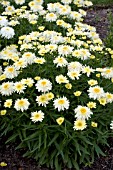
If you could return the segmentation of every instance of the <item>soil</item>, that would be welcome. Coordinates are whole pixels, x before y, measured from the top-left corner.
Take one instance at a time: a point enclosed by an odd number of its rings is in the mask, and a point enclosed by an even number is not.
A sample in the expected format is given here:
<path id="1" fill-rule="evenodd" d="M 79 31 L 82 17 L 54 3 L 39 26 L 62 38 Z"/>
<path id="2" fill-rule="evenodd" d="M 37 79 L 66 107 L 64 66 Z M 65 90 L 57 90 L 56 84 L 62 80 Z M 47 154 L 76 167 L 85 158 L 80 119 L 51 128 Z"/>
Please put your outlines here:
<path id="1" fill-rule="evenodd" d="M 106 6 L 108 7 L 102 6 L 103 7 L 97 6 L 93 7 L 95 8 L 91 8 L 87 10 L 87 15 L 84 21 L 86 23 L 89 25 L 94 26 L 96 28 L 97 32 L 102 40 L 104 40 L 106 37 L 109 31 L 109 19 L 108 19 L 111 12 L 113 15 L 113 5 L 112 7 Z"/>
<path id="2" fill-rule="evenodd" d="M 8 166 L 4 167 L 0 167 L 0 170 L 51 170 L 45 167 L 39 167 L 37 163 L 34 159 L 23 158 L 22 156 L 23 150 L 17 150 L 16 152 L 15 148 L 16 144 L 15 145 L 9 144 L 5 145 L 5 138 L 1 140 L 0 151 L 1 151 L 0 156 L 0 162 L 6 162 Z M 108 27 L 109 25 L 108 16 L 110 12 L 113 12 L 113 7 L 98 7 L 91 8 L 87 10 L 87 15 L 84 21 L 84 22 L 88 24 L 96 27 L 97 31 L 99 34 L 101 39 L 105 39 L 108 33 Z M 105 147 L 104 150 L 107 156 L 105 157 L 101 156 L 98 158 L 96 158 L 94 164 L 91 165 L 91 167 L 84 167 L 80 169 L 83 170 L 113 170 L 113 138 L 109 138 L 108 142 L 110 146 L 111 147 Z M 63 169 L 66 170 L 70 170 L 68 169 Z"/>
<path id="3" fill-rule="evenodd" d="M 22 155 L 24 152 L 24 150 L 23 149 L 17 150 L 15 150 L 16 144 L 10 144 L 4 145 L 6 138 L 5 138 L 1 140 L 0 151 L 1 151 L 0 156 L 0 162 L 4 162 L 8 164 L 7 165 L 6 167 L 0 167 L 0 170 L 50 170 L 50 168 L 43 167 L 39 167 L 37 162 L 33 159 L 29 158 L 23 158 Z M 113 138 L 109 138 L 108 141 L 110 147 L 106 147 L 104 148 L 104 152 L 106 155 L 105 157 L 101 156 L 100 157 L 95 159 L 95 162 L 90 166 L 92 167 L 82 167 L 81 170 L 113 170 Z M 65 168 L 61 170 L 70 170 L 67 168 Z M 76 169 L 71 169 L 74 170 Z"/>

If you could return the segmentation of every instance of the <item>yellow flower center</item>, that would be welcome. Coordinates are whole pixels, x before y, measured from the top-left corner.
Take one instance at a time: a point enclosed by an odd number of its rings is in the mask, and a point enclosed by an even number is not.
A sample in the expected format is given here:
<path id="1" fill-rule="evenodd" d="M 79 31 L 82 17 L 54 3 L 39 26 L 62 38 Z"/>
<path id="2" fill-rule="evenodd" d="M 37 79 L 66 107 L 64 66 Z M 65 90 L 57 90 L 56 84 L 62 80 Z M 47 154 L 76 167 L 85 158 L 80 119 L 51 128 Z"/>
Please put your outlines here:
<path id="1" fill-rule="evenodd" d="M 81 127 L 82 126 L 82 122 L 78 122 L 77 126 Z"/>
<path id="2" fill-rule="evenodd" d="M 40 115 L 37 113 L 35 116 L 36 119 L 40 118 Z"/>
<path id="3" fill-rule="evenodd" d="M 26 57 L 30 57 L 32 55 L 30 54 L 26 54 Z"/>
<path id="4" fill-rule="evenodd" d="M 85 115 L 87 111 L 86 108 L 81 108 L 80 110 L 83 115 Z"/>
<path id="5" fill-rule="evenodd" d="M 74 77 L 78 76 L 77 75 L 77 73 L 74 72 L 70 74 L 73 76 Z"/>
<path id="6" fill-rule="evenodd" d="M 13 69 L 15 68 L 12 67 L 8 68 L 9 73 L 10 72 L 13 72 L 15 70 Z"/>
<path id="7" fill-rule="evenodd" d="M 65 12 L 68 10 L 65 8 L 63 8 L 62 11 Z"/>
<path id="8" fill-rule="evenodd" d="M 43 81 L 41 82 L 42 86 L 46 86 L 47 82 L 45 81 Z"/>
<path id="9" fill-rule="evenodd" d="M 58 102 L 58 104 L 62 105 L 66 102 L 62 99 L 60 99 Z"/>
<path id="10" fill-rule="evenodd" d="M 24 106 L 25 102 L 22 100 L 21 101 L 20 100 L 18 104 L 20 105 L 18 106 Z"/>
<path id="11" fill-rule="evenodd" d="M 107 71 L 106 69 L 106 74 L 112 73 L 111 72 L 111 70 L 109 68 Z"/>
<path id="12" fill-rule="evenodd" d="M 48 15 L 51 17 L 54 17 L 54 14 L 52 13 Z"/>
<path id="13" fill-rule="evenodd" d="M 63 47 L 63 50 L 66 51 L 68 50 L 68 47 Z"/>
<path id="14" fill-rule="evenodd" d="M 9 88 L 9 84 L 5 84 L 4 87 L 4 89 L 8 89 Z"/>
<path id="15" fill-rule="evenodd" d="M 12 10 L 12 7 L 9 6 L 7 9 L 10 10 Z"/>
<path id="16" fill-rule="evenodd" d="M 97 93 L 101 92 L 100 91 L 100 89 L 98 88 L 94 88 L 94 92 Z"/>
<path id="17" fill-rule="evenodd" d="M 20 85 L 19 83 L 16 87 L 17 89 L 21 89 L 22 87 L 21 83 Z"/>
<path id="18" fill-rule="evenodd" d="M 112 95 L 111 94 L 107 94 L 107 98 L 110 99 L 112 98 Z"/>
<path id="19" fill-rule="evenodd" d="M 48 99 L 47 98 L 46 96 L 40 96 L 39 102 L 40 100 L 40 102 L 44 102 Z"/>

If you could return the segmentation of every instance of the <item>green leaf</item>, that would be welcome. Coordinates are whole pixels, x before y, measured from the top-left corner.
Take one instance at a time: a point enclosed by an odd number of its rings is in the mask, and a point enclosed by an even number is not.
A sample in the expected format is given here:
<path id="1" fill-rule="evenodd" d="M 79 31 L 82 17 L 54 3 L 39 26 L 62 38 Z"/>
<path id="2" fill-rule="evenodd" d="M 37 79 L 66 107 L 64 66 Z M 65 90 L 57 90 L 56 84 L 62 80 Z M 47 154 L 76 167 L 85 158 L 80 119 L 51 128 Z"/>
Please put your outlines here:
<path id="1" fill-rule="evenodd" d="M 44 150 L 47 146 L 47 133 L 44 129 Z"/>
<path id="2" fill-rule="evenodd" d="M 42 142 L 42 136 L 43 135 L 39 134 L 39 141 L 38 148 L 40 149 Z"/>
<path id="3" fill-rule="evenodd" d="M 100 148 L 96 143 L 94 143 L 94 147 L 96 152 L 99 158 L 100 153 L 102 156 L 106 156 Z"/>
<path id="4" fill-rule="evenodd" d="M 15 138 L 19 135 L 17 133 L 8 138 L 8 140 L 4 143 L 6 144 L 11 141 L 15 140 Z"/>
<path id="5" fill-rule="evenodd" d="M 32 134 L 25 139 L 24 140 L 24 141 L 31 140 L 38 136 L 39 132 L 37 130 L 36 132 Z"/>
<path id="6" fill-rule="evenodd" d="M 79 135 L 81 136 L 78 137 L 83 140 L 82 141 L 90 145 L 94 145 L 84 136 Z"/>
<path id="7" fill-rule="evenodd" d="M 57 132 L 56 134 L 49 143 L 48 146 L 49 146 L 58 138 L 59 134 Z"/>
<path id="8" fill-rule="evenodd" d="M 76 162 L 77 161 L 72 158 L 71 161 L 72 159 L 72 164 L 73 164 L 75 169 L 78 170 L 80 170 L 78 163 Z"/>
<path id="9" fill-rule="evenodd" d="M 70 158 L 69 157 L 67 164 L 68 168 L 72 168 L 72 163 Z"/>
<path id="10" fill-rule="evenodd" d="M 55 160 L 55 166 L 56 170 L 61 170 L 61 166 L 58 161 L 58 157 L 56 155 Z"/>

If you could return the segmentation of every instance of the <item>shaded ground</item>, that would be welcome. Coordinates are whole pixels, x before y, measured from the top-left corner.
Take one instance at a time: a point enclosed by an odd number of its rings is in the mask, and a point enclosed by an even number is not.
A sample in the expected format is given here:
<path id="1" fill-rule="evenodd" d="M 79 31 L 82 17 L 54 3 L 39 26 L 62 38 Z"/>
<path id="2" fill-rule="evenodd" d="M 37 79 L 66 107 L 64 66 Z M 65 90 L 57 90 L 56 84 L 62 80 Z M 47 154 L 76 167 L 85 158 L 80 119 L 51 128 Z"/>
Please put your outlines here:
<path id="1" fill-rule="evenodd" d="M 50 170 L 50 169 L 42 167 L 38 167 L 38 165 L 36 161 L 32 159 L 23 158 L 22 156 L 23 150 L 15 151 L 15 145 L 8 145 L 10 144 L 4 145 L 5 139 L 4 140 L 2 139 L 0 146 L 0 162 L 4 161 L 5 163 L 6 161 L 7 165 L 6 167 L 0 167 L 0 170 Z M 113 7 L 105 8 L 107 7 L 95 7 L 97 8 L 89 9 L 88 11 L 87 18 L 86 16 L 85 22 L 88 24 L 96 27 L 101 39 L 104 39 L 106 36 L 108 32 L 108 27 L 109 23 L 108 18 L 109 12 L 113 12 Z M 90 167 L 85 167 L 80 169 L 83 170 L 113 170 L 113 138 L 110 138 L 109 141 L 110 148 L 106 147 L 105 146 L 104 150 L 107 156 L 105 157 L 96 158 L 94 164 Z M 65 169 L 63 170 L 68 170 L 66 169 Z"/>
<path id="2" fill-rule="evenodd" d="M 109 31 L 108 28 L 109 24 L 109 20 L 108 20 L 110 13 L 113 13 L 113 6 L 111 7 L 97 7 L 91 8 L 87 10 L 87 15 L 84 21 L 86 23 L 92 26 L 96 27 L 97 33 L 99 33 L 101 39 L 107 38 L 106 37 Z"/>
<path id="3" fill-rule="evenodd" d="M 0 150 L 1 151 L 0 156 L 0 162 L 4 161 L 5 163 L 6 161 L 7 165 L 6 167 L 0 167 L 0 170 L 50 170 L 50 169 L 42 167 L 39 167 L 37 163 L 34 159 L 23 158 L 22 155 L 22 154 L 24 150 L 21 150 L 15 151 L 15 145 L 8 145 L 10 144 L 4 145 L 5 139 L 1 141 Z M 110 147 L 105 147 L 104 150 L 105 154 L 106 152 L 106 157 L 101 156 L 100 158 L 96 158 L 94 164 L 91 165 L 91 167 L 84 167 L 80 169 L 83 170 L 113 170 L 113 138 L 110 138 L 108 141 Z M 70 170 L 65 168 L 61 170 Z M 74 168 L 73 170 L 75 170 Z"/>

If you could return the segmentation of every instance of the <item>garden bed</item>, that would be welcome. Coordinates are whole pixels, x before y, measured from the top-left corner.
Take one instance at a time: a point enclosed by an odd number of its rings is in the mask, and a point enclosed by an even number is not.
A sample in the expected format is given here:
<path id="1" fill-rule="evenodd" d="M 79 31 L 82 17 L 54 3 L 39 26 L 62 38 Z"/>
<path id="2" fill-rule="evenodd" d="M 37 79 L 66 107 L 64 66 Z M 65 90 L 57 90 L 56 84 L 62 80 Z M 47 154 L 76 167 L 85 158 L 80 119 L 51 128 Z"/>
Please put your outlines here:
<path id="1" fill-rule="evenodd" d="M 0 158 L 0 162 L 6 162 L 7 164 L 7 166 L 5 167 L 1 167 L 0 166 L 1 170 L 50 170 L 50 168 L 44 167 L 39 167 L 37 162 L 33 159 L 32 158 L 28 159 L 29 158 L 23 158 L 22 155 L 26 149 L 20 149 L 16 151 L 15 149 L 17 145 L 17 143 L 13 144 L 15 145 L 9 143 L 5 145 L 6 138 L 5 137 L 1 139 L 1 146 L 0 151 L 1 149 Z M 90 25 L 95 26 L 100 36 L 100 38 L 104 40 L 106 37 L 108 33 L 108 32 L 109 23 L 108 16 L 110 12 L 113 12 L 113 8 L 106 7 L 102 8 L 97 6 L 98 7 L 90 8 L 87 12 L 87 16 L 85 20 L 86 23 Z M 105 154 L 106 152 L 106 156 L 105 157 L 101 156 L 98 158 L 96 158 L 94 163 L 89 166 L 91 167 L 81 167 L 81 170 L 112 170 L 113 168 L 113 139 L 109 137 L 108 142 L 110 147 L 105 147 L 104 150 Z M 64 167 L 63 170 L 69 170 L 69 167 L 68 169 Z"/>

